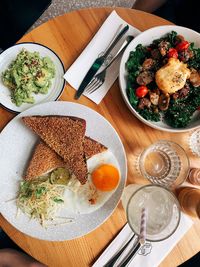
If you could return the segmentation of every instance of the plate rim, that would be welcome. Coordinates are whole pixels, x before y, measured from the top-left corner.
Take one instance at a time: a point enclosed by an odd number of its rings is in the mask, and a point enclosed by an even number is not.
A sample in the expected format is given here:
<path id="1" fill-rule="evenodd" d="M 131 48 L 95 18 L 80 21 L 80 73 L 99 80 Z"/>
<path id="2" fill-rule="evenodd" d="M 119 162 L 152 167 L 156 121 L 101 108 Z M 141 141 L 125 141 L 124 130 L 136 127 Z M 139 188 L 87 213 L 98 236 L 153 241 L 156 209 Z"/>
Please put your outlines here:
<path id="1" fill-rule="evenodd" d="M 27 42 L 23 42 L 17 43 L 9 47 L 1 52 L 0 55 L 1 55 L 9 49 L 10 49 L 19 45 L 28 44 L 32 44 L 36 45 L 41 46 L 51 51 L 58 59 L 61 64 L 63 71 L 63 75 L 64 75 L 66 71 L 64 65 L 63 61 L 61 59 L 56 52 L 47 46 L 37 42 L 33 42 L 29 41 Z M 19 114 L 25 111 L 26 110 L 22 111 L 17 111 L 9 108 L 4 105 L 0 102 L 0 106 L 7 110 L 7 111 L 11 112 L 15 114 Z M 66 82 L 64 78 L 63 79 L 63 83 L 62 88 L 61 88 L 58 96 L 53 100 L 52 101 L 57 101 L 61 95 L 63 93 Z M 33 106 L 38 105 L 39 104 L 36 104 L 32 106 L 27 109 L 34 107 Z M 51 101 L 47 101 L 50 102 L 51 102 Z M 46 103 L 45 101 L 44 103 Z"/>
<path id="2" fill-rule="evenodd" d="M 123 143 L 117 131 L 111 123 L 101 114 L 95 110 L 89 107 L 82 104 L 69 101 L 60 101 L 54 102 L 56 101 L 51 101 L 49 102 L 41 103 L 36 106 L 38 106 L 53 104 L 59 105 L 64 103 L 67 104 L 71 104 L 75 106 L 80 106 L 93 112 L 98 113 L 96 114 L 102 118 L 113 130 L 114 131 L 121 146 L 123 152 L 124 164 L 125 169 L 124 170 L 124 174 L 123 184 L 121 188 L 121 193 L 114 207 L 110 212 L 101 222 L 102 223 L 98 224 L 86 233 L 80 234 L 72 238 L 67 238 L 69 239 L 63 238 L 57 238 L 59 239 L 53 238 L 53 239 L 41 237 L 41 238 L 31 234 L 28 234 L 24 232 L 17 226 L 13 223 L 13 221 L 8 220 L 7 216 L 6 216 L 0 211 L 2 215 L 8 222 L 9 223 L 19 231 L 26 235 L 39 240 L 51 241 L 52 242 L 56 241 L 56 242 L 73 240 L 78 238 L 83 237 L 92 232 L 102 225 L 102 224 L 106 222 L 114 212 L 119 204 L 119 201 L 120 203 L 123 192 L 123 191 L 126 185 L 128 173 L 127 157 L 125 148 L 124 147 Z M 1 133 L 3 133 L 6 129 L 7 125 L 11 124 L 13 120 L 15 120 L 24 115 L 21 113 L 29 111 L 29 110 L 37 107 L 35 106 L 34 106 L 20 113 L 11 120 L 3 129 Z M 46 116 L 48 115 L 43 115 Z M 0 207 L 1 209 L 1 204 Z"/>

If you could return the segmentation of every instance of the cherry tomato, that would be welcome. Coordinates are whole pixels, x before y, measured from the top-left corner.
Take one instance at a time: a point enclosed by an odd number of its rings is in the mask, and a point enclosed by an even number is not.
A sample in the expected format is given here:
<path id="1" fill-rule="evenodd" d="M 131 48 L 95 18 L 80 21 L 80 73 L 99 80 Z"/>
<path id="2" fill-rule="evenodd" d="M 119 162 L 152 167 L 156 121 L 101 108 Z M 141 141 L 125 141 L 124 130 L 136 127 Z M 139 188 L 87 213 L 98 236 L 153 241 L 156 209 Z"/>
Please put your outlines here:
<path id="1" fill-rule="evenodd" d="M 174 48 L 170 48 L 167 54 L 167 57 L 170 58 L 178 58 L 178 53 L 176 49 Z"/>
<path id="2" fill-rule="evenodd" d="M 176 47 L 176 49 L 178 52 L 188 49 L 188 48 L 190 44 L 189 42 L 184 40 L 185 41 L 180 42 Z"/>
<path id="3" fill-rule="evenodd" d="M 145 86 L 141 86 L 137 88 L 136 91 L 136 96 L 139 98 L 143 98 L 148 92 L 148 88 Z"/>

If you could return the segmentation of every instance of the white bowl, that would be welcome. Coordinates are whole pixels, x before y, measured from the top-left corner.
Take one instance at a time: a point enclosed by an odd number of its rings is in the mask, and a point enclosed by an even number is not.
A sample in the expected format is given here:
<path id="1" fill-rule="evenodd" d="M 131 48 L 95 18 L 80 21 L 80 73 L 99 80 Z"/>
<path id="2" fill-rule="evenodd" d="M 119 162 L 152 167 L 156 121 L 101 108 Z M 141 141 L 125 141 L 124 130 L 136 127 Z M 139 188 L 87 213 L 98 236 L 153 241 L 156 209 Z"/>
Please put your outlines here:
<path id="1" fill-rule="evenodd" d="M 200 112 L 198 111 L 194 114 L 190 122 L 187 127 L 183 128 L 174 128 L 168 125 L 162 121 L 157 122 L 149 121 L 145 119 L 132 107 L 130 103 L 126 92 L 127 84 L 127 73 L 125 65 L 129 57 L 130 52 L 135 50 L 136 46 L 139 44 L 146 46 L 151 44 L 154 40 L 160 38 L 166 34 L 172 31 L 176 31 L 178 34 L 183 35 L 186 40 L 190 42 L 194 42 L 195 47 L 200 47 L 200 34 L 190 29 L 184 27 L 171 25 L 165 26 L 160 26 L 152 28 L 143 32 L 136 37 L 134 39 L 127 48 L 122 57 L 120 65 L 119 80 L 121 92 L 124 100 L 131 112 L 140 120 L 147 125 L 156 129 L 171 132 L 184 132 L 192 130 L 197 128 L 200 124 Z"/>

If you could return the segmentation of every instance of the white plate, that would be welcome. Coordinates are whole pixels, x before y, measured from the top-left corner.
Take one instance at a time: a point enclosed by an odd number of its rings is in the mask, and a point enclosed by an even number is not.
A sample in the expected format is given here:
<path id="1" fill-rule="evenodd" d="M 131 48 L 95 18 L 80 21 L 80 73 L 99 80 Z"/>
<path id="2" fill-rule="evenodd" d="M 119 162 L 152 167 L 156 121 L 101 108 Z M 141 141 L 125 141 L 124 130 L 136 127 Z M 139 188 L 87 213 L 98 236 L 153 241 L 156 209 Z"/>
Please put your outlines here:
<path id="1" fill-rule="evenodd" d="M 20 43 L 13 46 L 7 49 L 0 54 L 0 104 L 10 111 L 19 113 L 37 104 L 52 101 L 57 100 L 61 94 L 64 88 L 65 82 L 63 76 L 65 72 L 63 64 L 61 60 L 56 53 L 47 47 L 43 45 L 36 43 L 32 43 L 26 42 L 28 43 Z M 15 60 L 17 55 L 24 48 L 31 52 L 39 52 L 41 57 L 45 57 L 46 56 L 50 57 L 53 62 L 55 66 L 56 72 L 55 77 L 52 81 L 52 85 L 49 89 L 47 94 L 33 94 L 35 100 L 34 104 L 23 103 L 19 108 L 11 100 L 10 94 L 10 90 L 4 85 L 1 78 L 2 74 L 9 66 L 12 61 Z"/>
<path id="2" fill-rule="evenodd" d="M 82 105 L 69 102 L 62 102 L 51 102 L 35 106 L 18 115 L 5 127 L 0 136 L 0 149 L 1 153 L 0 168 L 1 172 L 0 185 L 1 190 L 0 197 L 0 211 L 5 218 L 15 227 L 22 232 L 28 235 L 41 239 L 55 241 L 68 240 L 73 239 L 86 234 L 93 230 L 101 224 L 112 214 L 120 199 L 126 181 L 127 171 L 126 155 L 121 141 L 117 133 L 108 121 L 98 113 L 89 108 Z M 16 219 L 16 212 L 17 210 L 15 201 L 5 202 L 15 197 L 19 187 L 19 181 L 22 176 L 34 147 L 38 139 L 36 135 L 29 130 L 22 122 L 21 117 L 30 115 L 62 115 L 79 117 L 85 119 L 87 124 L 86 131 L 86 135 L 100 142 L 109 148 L 115 156 L 119 164 L 121 175 L 121 179 L 118 187 L 109 200 L 99 209 L 89 214 L 72 216 L 75 218 L 75 222 L 66 225 L 56 226 L 45 229 L 41 226 L 37 220 L 30 220 L 27 216 L 22 213 Z"/>
<path id="3" fill-rule="evenodd" d="M 195 112 L 191 121 L 186 128 L 174 128 L 168 125 L 162 121 L 157 122 L 149 121 L 143 118 L 131 105 L 128 98 L 126 90 L 127 88 L 127 73 L 125 65 L 129 57 L 130 52 L 135 50 L 136 46 L 139 44 L 146 46 L 152 43 L 156 39 L 160 38 L 171 31 L 175 31 L 179 34 L 184 36 L 186 40 L 190 42 L 194 42 L 196 47 L 200 47 L 200 34 L 190 29 L 184 27 L 167 25 L 168 26 L 161 26 L 152 28 L 143 32 L 136 37 L 134 39 L 127 48 L 122 57 L 120 65 L 119 80 L 122 96 L 126 104 L 132 113 L 141 121 L 147 125 L 152 127 L 156 129 L 171 132 L 185 132 L 194 129 L 198 128 L 200 123 L 200 112 Z"/>

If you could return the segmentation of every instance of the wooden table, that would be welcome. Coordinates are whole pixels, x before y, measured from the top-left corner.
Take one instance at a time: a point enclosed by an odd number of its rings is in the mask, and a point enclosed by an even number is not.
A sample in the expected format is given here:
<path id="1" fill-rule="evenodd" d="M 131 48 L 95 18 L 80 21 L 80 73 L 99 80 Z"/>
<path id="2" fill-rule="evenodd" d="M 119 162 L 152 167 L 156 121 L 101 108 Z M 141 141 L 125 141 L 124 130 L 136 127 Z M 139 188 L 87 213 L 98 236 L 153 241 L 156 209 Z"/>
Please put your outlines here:
<path id="1" fill-rule="evenodd" d="M 24 250 L 35 258 L 49 266 L 55 267 L 76 266 L 82 267 L 91 265 L 98 257 L 104 249 L 117 234 L 126 222 L 125 214 L 122 207 L 120 203 L 110 218 L 96 230 L 85 236 L 71 241 L 59 242 L 53 242 L 41 241 L 30 237 L 18 231 L 13 227 L 0 215 L 0 225 L 9 236 Z M 108 93 L 99 106 L 95 104 L 85 97 L 81 97 L 78 103 L 88 106 L 102 114 L 110 122 L 120 135 L 125 148 L 128 160 L 128 183 L 141 183 L 141 179 L 136 172 L 134 165 L 135 155 L 142 149 L 158 139 L 165 139 L 172 140 L 179 143 L 185 148 L 189 155 L 193 166 L 197 166 L 200 160 L 192 156 L 188 150 L 187 140 L 188 134 L 175 134 L 159 131 L 146 126 L 133 116 L 123 101 L 119 90 L 118 81 L 116 81 L 112 88 Z M 54 50 L 62 59 L 66 68 L 70 66 L 88 43 L 103 22 L 113 9 L 110 8 L 102 8 L 98 9 L 88 9 L 72 12 L 56 18 L 42 25 L 23 37 L 20 41 L 29 41 L 38 42 L 47 46 Z M 174 267 L 185 261 L 199 251 L 200 243 L 200 223 L 196 222 L 194 225 L 161 264 L 160 267 Z M 118 14 L 129 23 L 133 25 L 142 31 L 155 26 L 169 24 L 169 22 L 161 18 L 142 12 L 134 10 L 119 8 L 115 8 Z M 0 129 L 2 129 L 15 115 L 0 107 Z M 74 101 L 74 89 L 67 85 L 60 99 L 68 101 Z"/>

